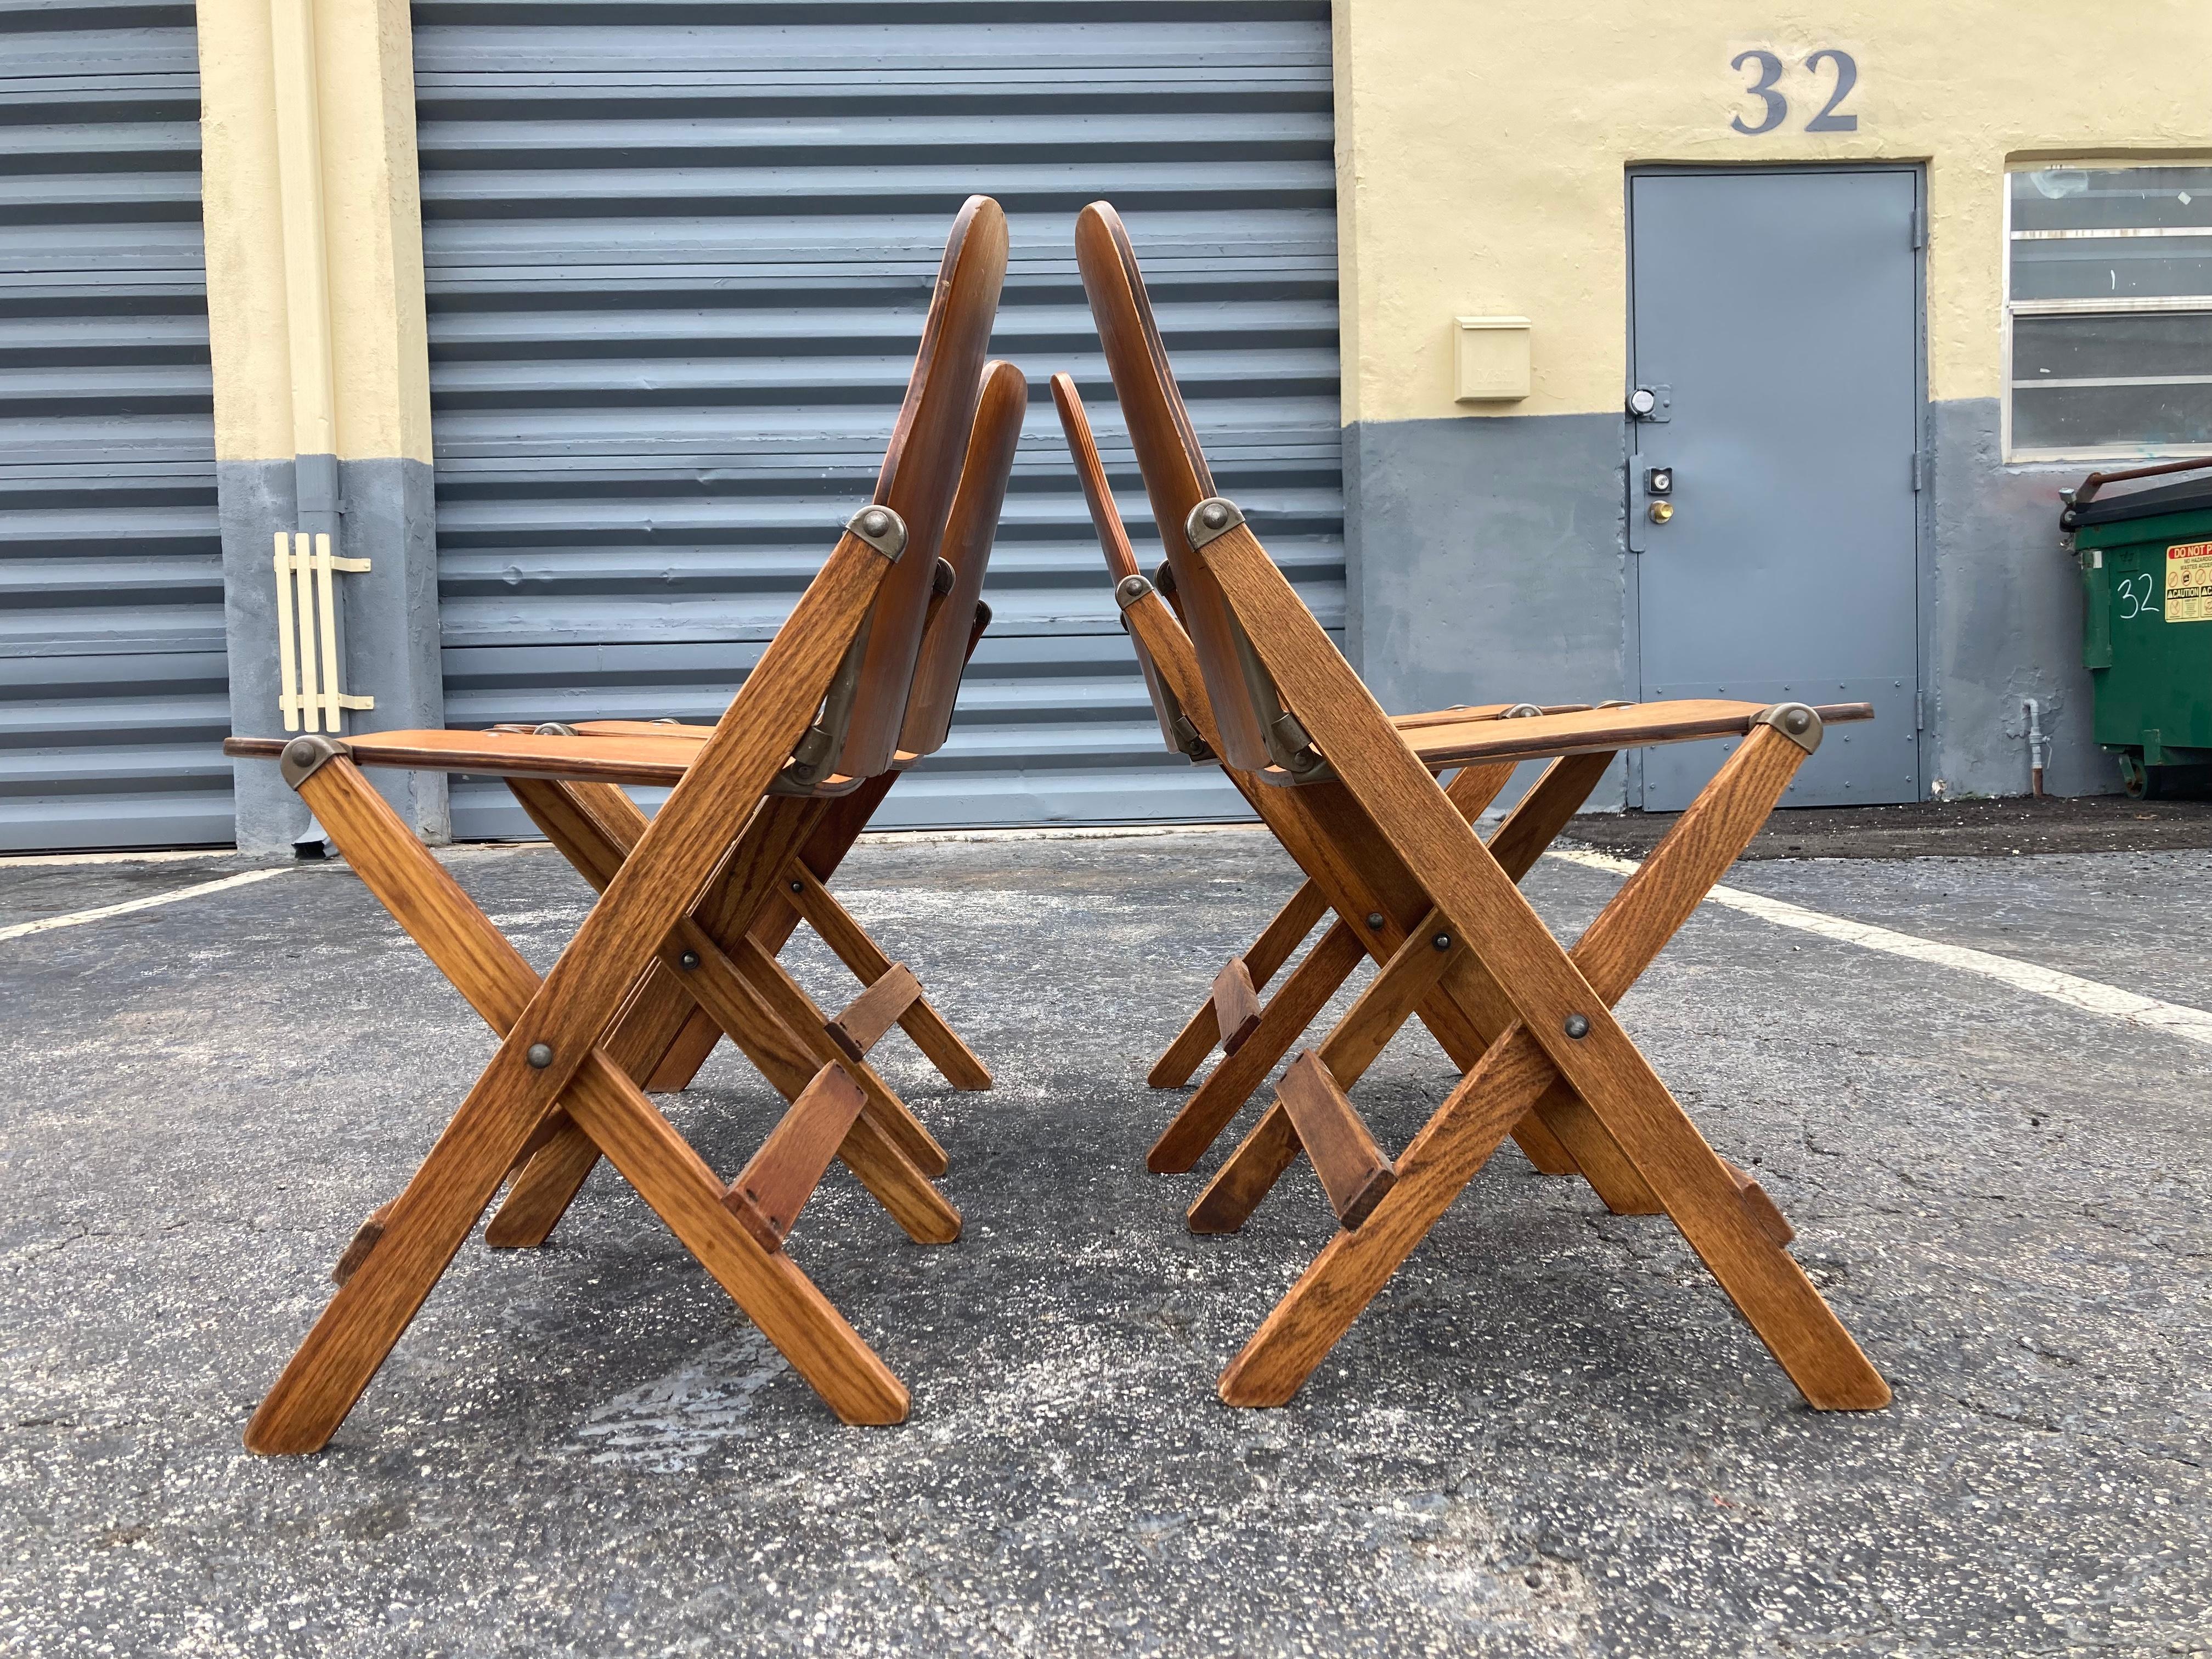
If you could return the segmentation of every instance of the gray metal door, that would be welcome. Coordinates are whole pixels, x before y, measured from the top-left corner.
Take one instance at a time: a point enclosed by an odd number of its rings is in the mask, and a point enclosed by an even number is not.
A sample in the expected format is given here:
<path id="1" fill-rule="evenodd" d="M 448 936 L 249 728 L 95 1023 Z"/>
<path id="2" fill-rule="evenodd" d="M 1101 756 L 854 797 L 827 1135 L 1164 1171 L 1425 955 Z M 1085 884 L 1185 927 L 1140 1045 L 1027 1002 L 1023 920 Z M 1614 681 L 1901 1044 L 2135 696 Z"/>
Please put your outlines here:
<path id="1" fill-rule="evenodd" d="M 1922 480 L 1917 174 L 1893 168 L 1635 174 L 1630 181 L 1632 384 L 1656 394 L 1650 415 L 1631 422 L 1629 525 L 1636 560 L 1642 696 L 1872 702 L 1874 723 L 1834 726 L 1784 799 L 1793 805 L 1902 802 L 1921 797 L 1917 721 L 1918 487 Z M 1646 751 L 1640 804 L 1656 811 L 1685 807 L 1733 744 L 1700 744 Z"/>
<path id="2" fill-rule="evenodd" d="M 229 720 L 199 193 L 197 53 L 190 4 L 94 3 L 0 6 L 0 125 L 8 160 L 0 171 L 0 852 L 228 842 L 234 838 L 230 764 L 219 752 Z"/>
<path id="3" fill-rule="evenodd" d="M 1088 199 L 1115 200 L 1137 240 L 1181 379 L 1221 482 L 1254 516 L 1324 623 L 1339 627 L 1343 610 L 1329 9 L 1315 0 L 1099 0 L 1056 6 L 998 0 L 754 6 L 422 0 L 414 7 L 447 708 L 455 726 L 592 715 L 714 717 L 872 483 L 900 397 L 951 215 L 969 192 L 993 194 L 1009 212 L 1013 252 L 994 349 L 1028 371 L 1036 391 L 986 593 L 996 618 L 969 672 L 946 751 L 892 793 L 884 823 L 956 825 L 1246 816 L 1216 769 L 1193 769 L 1161 746 L 1044 386 L 1054 369 L 1079 376 L 1133 532 L 1145 537 L 1144 499 L 1073 266 L 1073 217 Z M 453 798 L 457 834 L 529 833 L 501 788 L 461 781 Z"/>

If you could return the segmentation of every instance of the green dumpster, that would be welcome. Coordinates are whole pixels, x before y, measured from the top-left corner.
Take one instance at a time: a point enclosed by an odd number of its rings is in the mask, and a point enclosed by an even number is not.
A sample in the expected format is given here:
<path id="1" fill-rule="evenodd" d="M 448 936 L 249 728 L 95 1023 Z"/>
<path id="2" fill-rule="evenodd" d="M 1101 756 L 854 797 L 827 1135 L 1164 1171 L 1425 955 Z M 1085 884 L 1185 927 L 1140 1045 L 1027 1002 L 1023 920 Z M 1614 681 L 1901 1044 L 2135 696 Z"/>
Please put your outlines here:
<path id="1" fill-rule="evenodd" d="M 2128 794 L 2138 796 L 2202 788 L 2212 767 L 2212 458 L 2092 476 L 2069 497 L 2061 527 L 2073 532 L 2085 598 L 2083 660 L 2094 685 L 2094 736 L 2104 750 L 2118 757 Z M 2098 494 L 2104 483 L 2192 471 L 2200 476 L 2104 499 Z"/>

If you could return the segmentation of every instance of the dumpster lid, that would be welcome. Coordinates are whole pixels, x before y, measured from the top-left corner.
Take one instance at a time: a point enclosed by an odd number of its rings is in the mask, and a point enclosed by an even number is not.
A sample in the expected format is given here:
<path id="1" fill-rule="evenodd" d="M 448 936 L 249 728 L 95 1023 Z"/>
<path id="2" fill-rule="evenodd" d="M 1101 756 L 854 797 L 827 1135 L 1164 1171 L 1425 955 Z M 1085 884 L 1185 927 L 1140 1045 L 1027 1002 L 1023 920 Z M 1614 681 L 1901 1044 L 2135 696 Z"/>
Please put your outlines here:
<path id="1" fill-rule="evenodd" d="M 2069 528 L 2130 520 L 2163 514 L 2188 512 L 2212 511 L 2212 477 L 2201 477 L 2093 501 L 2068 509 L 2065 518 Z"/>
<path id="2" fill-rule="evenodd" d="M 2177 474 L 2212 472 L 2212 457 L 2195 457 L 2110 472 L 2091 472 L 2072 495 L 2061 515 L 2061 528 L 2069 531 L 2094 525 L 2126 521 L 2169 514 L 2212 510 L 2212 477 L 2191 477 L 2177 483 L 2152 487 L 2110 500 L 2100 499 L 2099 491 L 2110 483 Z"/>

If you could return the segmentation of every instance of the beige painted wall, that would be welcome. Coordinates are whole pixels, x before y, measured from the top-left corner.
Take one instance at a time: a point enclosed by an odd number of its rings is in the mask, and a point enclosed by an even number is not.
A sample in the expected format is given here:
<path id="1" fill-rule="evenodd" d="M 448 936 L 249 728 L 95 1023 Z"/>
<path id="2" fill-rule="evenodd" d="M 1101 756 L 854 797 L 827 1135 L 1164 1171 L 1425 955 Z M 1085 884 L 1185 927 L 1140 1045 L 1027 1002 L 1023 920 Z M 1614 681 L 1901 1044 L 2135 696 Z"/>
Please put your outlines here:
<path id="1" fill-rule="evenodd" d="M 410 27 L 405 0 L 310 0 L 317 70 L 312 92 L 322 183 L 321 264 L 326 273 L 329 418 L 318 416 L 314 333 L 321 325 L 311 307 L 294 307 L 288 294 L 285 210 L 309 210 L 297 195 L 289 204 L 280 181 L 278 97 L 271 0 L 198 0 L 203 112 L 204 201 L 218 459 L 264 459 L 313 452 L 322 433 L 342 459 L 431 457 Z"/>
<path id="2" fill-rule="evenodd" d="M 2212 153 L 2212 0 L 1838 0 L 1816 7 L 1684 0 L 1658 9 L 1594 0 L 1472 6 L 1433 0 L 1337 0 L 1335 29 L 1345 422 L 1503 414 L 1598 413 L 1619 409 L 1626 371 L 1625 169 L 1638 162 L 1730 163 L 1878 159 L 1927 161 L 1929 395 L 1937 398 L 1997 397 L 2002 390 L 2002 173 L 2008 160 Z M 1453 316 L 1503 313 L 1533 319 L 1533 392 L 1525 401 L 1477 406 L 1452 399 Z M 1775 132 L 1748 137 L 1730 130 L 1732 114 L 1754 125 L 1762 108 L 1729 60 L 1754 46 L 1780 56 L 1790 116 Z M 1802 130 L 1829 95 L 1832 70 L 1808 74 L 1802 60 L 1825 46 L 1854 55 L 1859 80 L 1844 109 L 1859 117 L 1855 133 L 1814 135 Z"/>

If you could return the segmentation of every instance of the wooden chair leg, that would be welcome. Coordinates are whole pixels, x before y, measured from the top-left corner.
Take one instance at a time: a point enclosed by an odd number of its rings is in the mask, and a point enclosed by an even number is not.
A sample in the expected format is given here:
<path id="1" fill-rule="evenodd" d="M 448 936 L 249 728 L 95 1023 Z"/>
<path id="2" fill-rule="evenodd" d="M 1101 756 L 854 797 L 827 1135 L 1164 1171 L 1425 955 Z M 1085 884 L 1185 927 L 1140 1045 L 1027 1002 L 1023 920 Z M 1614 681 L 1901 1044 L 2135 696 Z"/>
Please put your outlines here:
<path id="1" fill-rule="evenodd" d="M 1157 1173 L 1180 1173 L 1189 1170 L 1304 1033 L 1367 953 L 1366 945 L 1350 926 L 1340 920 L 1332 925 L 1264 1005 L 1257 1024 L 1234 1054 L 1225 1055 L 1198 1090 L 1185 1103 L 1148 1153 L 1147 1167 Z"/>
<path id="2" fill-rule="evenodd" d="M 514 1073 L 535 1070 L 519 1054 L 507 1068 L 495 1059 L 405 1189 L 383 1212 L 383 1224 L 255 1414 L 246 1436 L 249 1448 L 266 1454 L 312 1452 L 327 1441 L 435 1282 L 551 1103 Z M 303 782 L 301 793 L 362 878 L 495 1029 L 513 1029 L 537 995 L 538 976 L 348 761 L 329 761 Z M 766 1331 L 793 1349 L 793 1362 L 848 1420 L 895 1421 L 904 1413 L 904 1390 L 809 1284 L 761 1273 L 761 1263 L 709 1264 Z M 604 1055 L 589 1049 L 570 1073 L 564 1099 L 572 1117 L 597 1115 L 650 1107 Z"/>
<path id="3" fill-rule="evenodd" d="M 807 1199 L 813 1194 L 866 1103 L 866 1095 L 839 1066 L 825 1066 L 797 1098 L 726 1191 L 725 1203 L 766 1249 L 780 1251 Z"/>
<path id="4" fill-rule="evenodd" d="M 1364 1049 L 1365 1057 L 1334 1075 L 1347 1088 L 1407 1018 L 1419 1011 L 1456 1061 L 1469 1066 L 1482 1049 L 1483 1033 L 1455 1008 L 1437 1006 L 1435 994 L 1448 969 L 1464 961 L 1439 913 L 1432 909 L 1407 929 L 1395 954 L 1378 957 L 1382 969 L 1339 1029 L 1346 1043 Z M 1273 1021 L 1263 1012 L 1260 1033 L 1244 1045 L 1251 1053 L 1224 1059 L 1156 1143 L 1151 1167 L 1173 1173 L 1192 1167 L 1349 974 L 1348 966 L 1332 981 L 1319 977 Z M 1505 851 L 1504 866 L 1516 879 L 1525 874 L 1606 772 L 1612 755 L 1575 756 L 1553 763 L 1496 832 Z M 1211 1185 L 1193 1206 L 1188 1223 L 1201 1232 L 1233 1231 L 1285 1167 L 1275 1161 L 1296 1141 L 1285 1121 L 1250 1139 L 1255 1164 L 1231 1173 L 1224 1165 L 1218 1193 Z M 1510 765 L 1464 769 L 1444 792 L 1455 808 L 1471 822 L 1500 792 L 1515 769 Z M 1547 1174 L 1575 1174 L 1581 1165 L 1545 1120 L 1515 1126 L 1534 1166 Z M 1383 929 L 1366 936 L 1339 921 L 1322 945 L 1366 951 L 1394 933 L 1387 911 Z M 1511 1013 L 1506 1006 L 1489 1027 L 1493 1032 Z M 1628 1184 L 1617 1180 L 1606 1182 L 1609 1194 Z M 1334 972 L 1337 961 L 1322 957 L 1322 966 Z M 1291 1018 L 1302 1013 L 1305 1022 L 1290 1030 Z M 1334 1051 L 1350 1063 L 1350 1048 Z M 1289 995 L 1297 974 L 1279 995 Z"/>
<path id="5" fill-rule="evenodd" d="M 761 1035 L 787 1032 L 798 1039 L 804 1052 L 795 1066 L 800 1080 L 785 1091 L 787 1100 L 819 1065 L 840 1057 L 820 1012 L 750 928 L 753 915 L 778 889 L 793 853 L 821 814 L 812 804 L 770 801 L 749 826 L 715 890 L 677 927 L 663 952 L 664 962 L 686 984 L 690 1000 L 703 1002 L 701 988 L 713 979 L 722 1001 L 708 1008 L 728 1030 L 742 1011 L 763 1006 L 775 1016 Z M 590 877 L 611 880 L 650 822 L 629 798 L 613 786 L 516 780 L 511 785 L 544 830 L 563 844 Z M 879 1127 L 896 1139 L 906 1158 L 927 1175 L 941 1174 L 947 1164 L 942 1148 L 874 1072 L 864 1065 L 855 1069 Z M 733 886 L 750 906 L 741 918 L 727 912 Z M 741 1025 L 729 1033 L 752 1055 L 756 1046 Z M 732 966 L 744 988 L 723 983 Z"/>
<path id="6" fill-rule="evenodd" d="M 1238 1404 L 1285 1401 L 1517 1118 L 1561 1074 L 1598 1115 L 1701 1258 L 1810 1403 L 1822 1408 L 1867 1408 L 1887 1403 L 1888 1389 L 1798 1267 L 1761 1228 L 1728 1173 L 1612 1016 L 1611 1005 L 1723 872 L 1771 810 L 1807 750 L 1772 725 L 1755 727 L 1688 812 L 1569 954 L 1562 951 L 1504 872 L 1443 801 L 1338 654 L 1247 529 L 1238 525 L 1207 544 L 1206 557 L 1288 702 L 1339 769 L 1379 830 L 1429 885 L 1436 905 L 1472 940 L 1521 1016 L 1447 1102 L 1453 1121 L 1477 1126 L 1456 1138 L 1476 1158 L 1425 1161 L 1444 1173 L 1416 1181 L 1413 1148 L 1400 1163 L 1397 1184 L 1358 1233 L 1340 1234 L 1223 1376 L 1223 1397 Z"/>
<path id="7" fill-rule="evenodd" d="M 1526 1027 L 1516 1025 L 1497 1042 L 1397 1164 L 1397 1184 L 1358 1234 L 1340 1234 L 1287 1296 L 1222 1378 L 1222 1396 L 1235 1404 L 1285 1402 L 1477 1170 L 1512 1118 L 1532 1105 L 1559 1073 Z M 1774 1236 L 1777 1231 L 1675 1105 L 1670 1116 L 1645 1111 L 1632 1093 L 1583 1090 L 1583 1097 L 1659 1194 L 1668 1213 L 1812 1405 L 1826 1409 L 1869 1409 L 1887 1402 L 1888 1389 Z M 1778 731 L 1755 730 L 1576 945 L 1571 958 L 1607 1006 L 1626 992 L 1761 825 L 1805 754 Z"/>
<path id="8" fill-rule="evenodd" d="M 1297 890 L 1241 957 L 1255 990 L 1263 988 L 1328 911 L 1328 902 L 1316 884 L 1309 879 Z M 1174 1088 L 1184 1085 L 1218 1043 L 1220 1033 L 1211 999 L 1199 1008 L 1155 1064 L 1146 1079 L 1151 1087 Z"/>
<path id="9" fill-rule="evenodd" d="M 852 1425 L 887 1425 L 904 1421 L 909 1405 L 908 1390 L 787 1254 L 768 1252 L 748 1233 L 724 1202 L 726 1189 L 640 1091 L 592 1091 L 571 1107 L 615 1166 L 841 1420 Z"/>
<path id="10" fill-rule="evenodd" d="M 789 895 L 799 915 L 865 987 L 875 987 L 894 966 L 886 954 L 804 861 L 794 860 L 789 883 L 796 884 Z M 989 1070 L 953 1030 L 925 994 L 919 994 L 900 1011 L 896 1022 L 954 1089 L 974 1091 L 987 1091 L 994 1085 Z"/>

